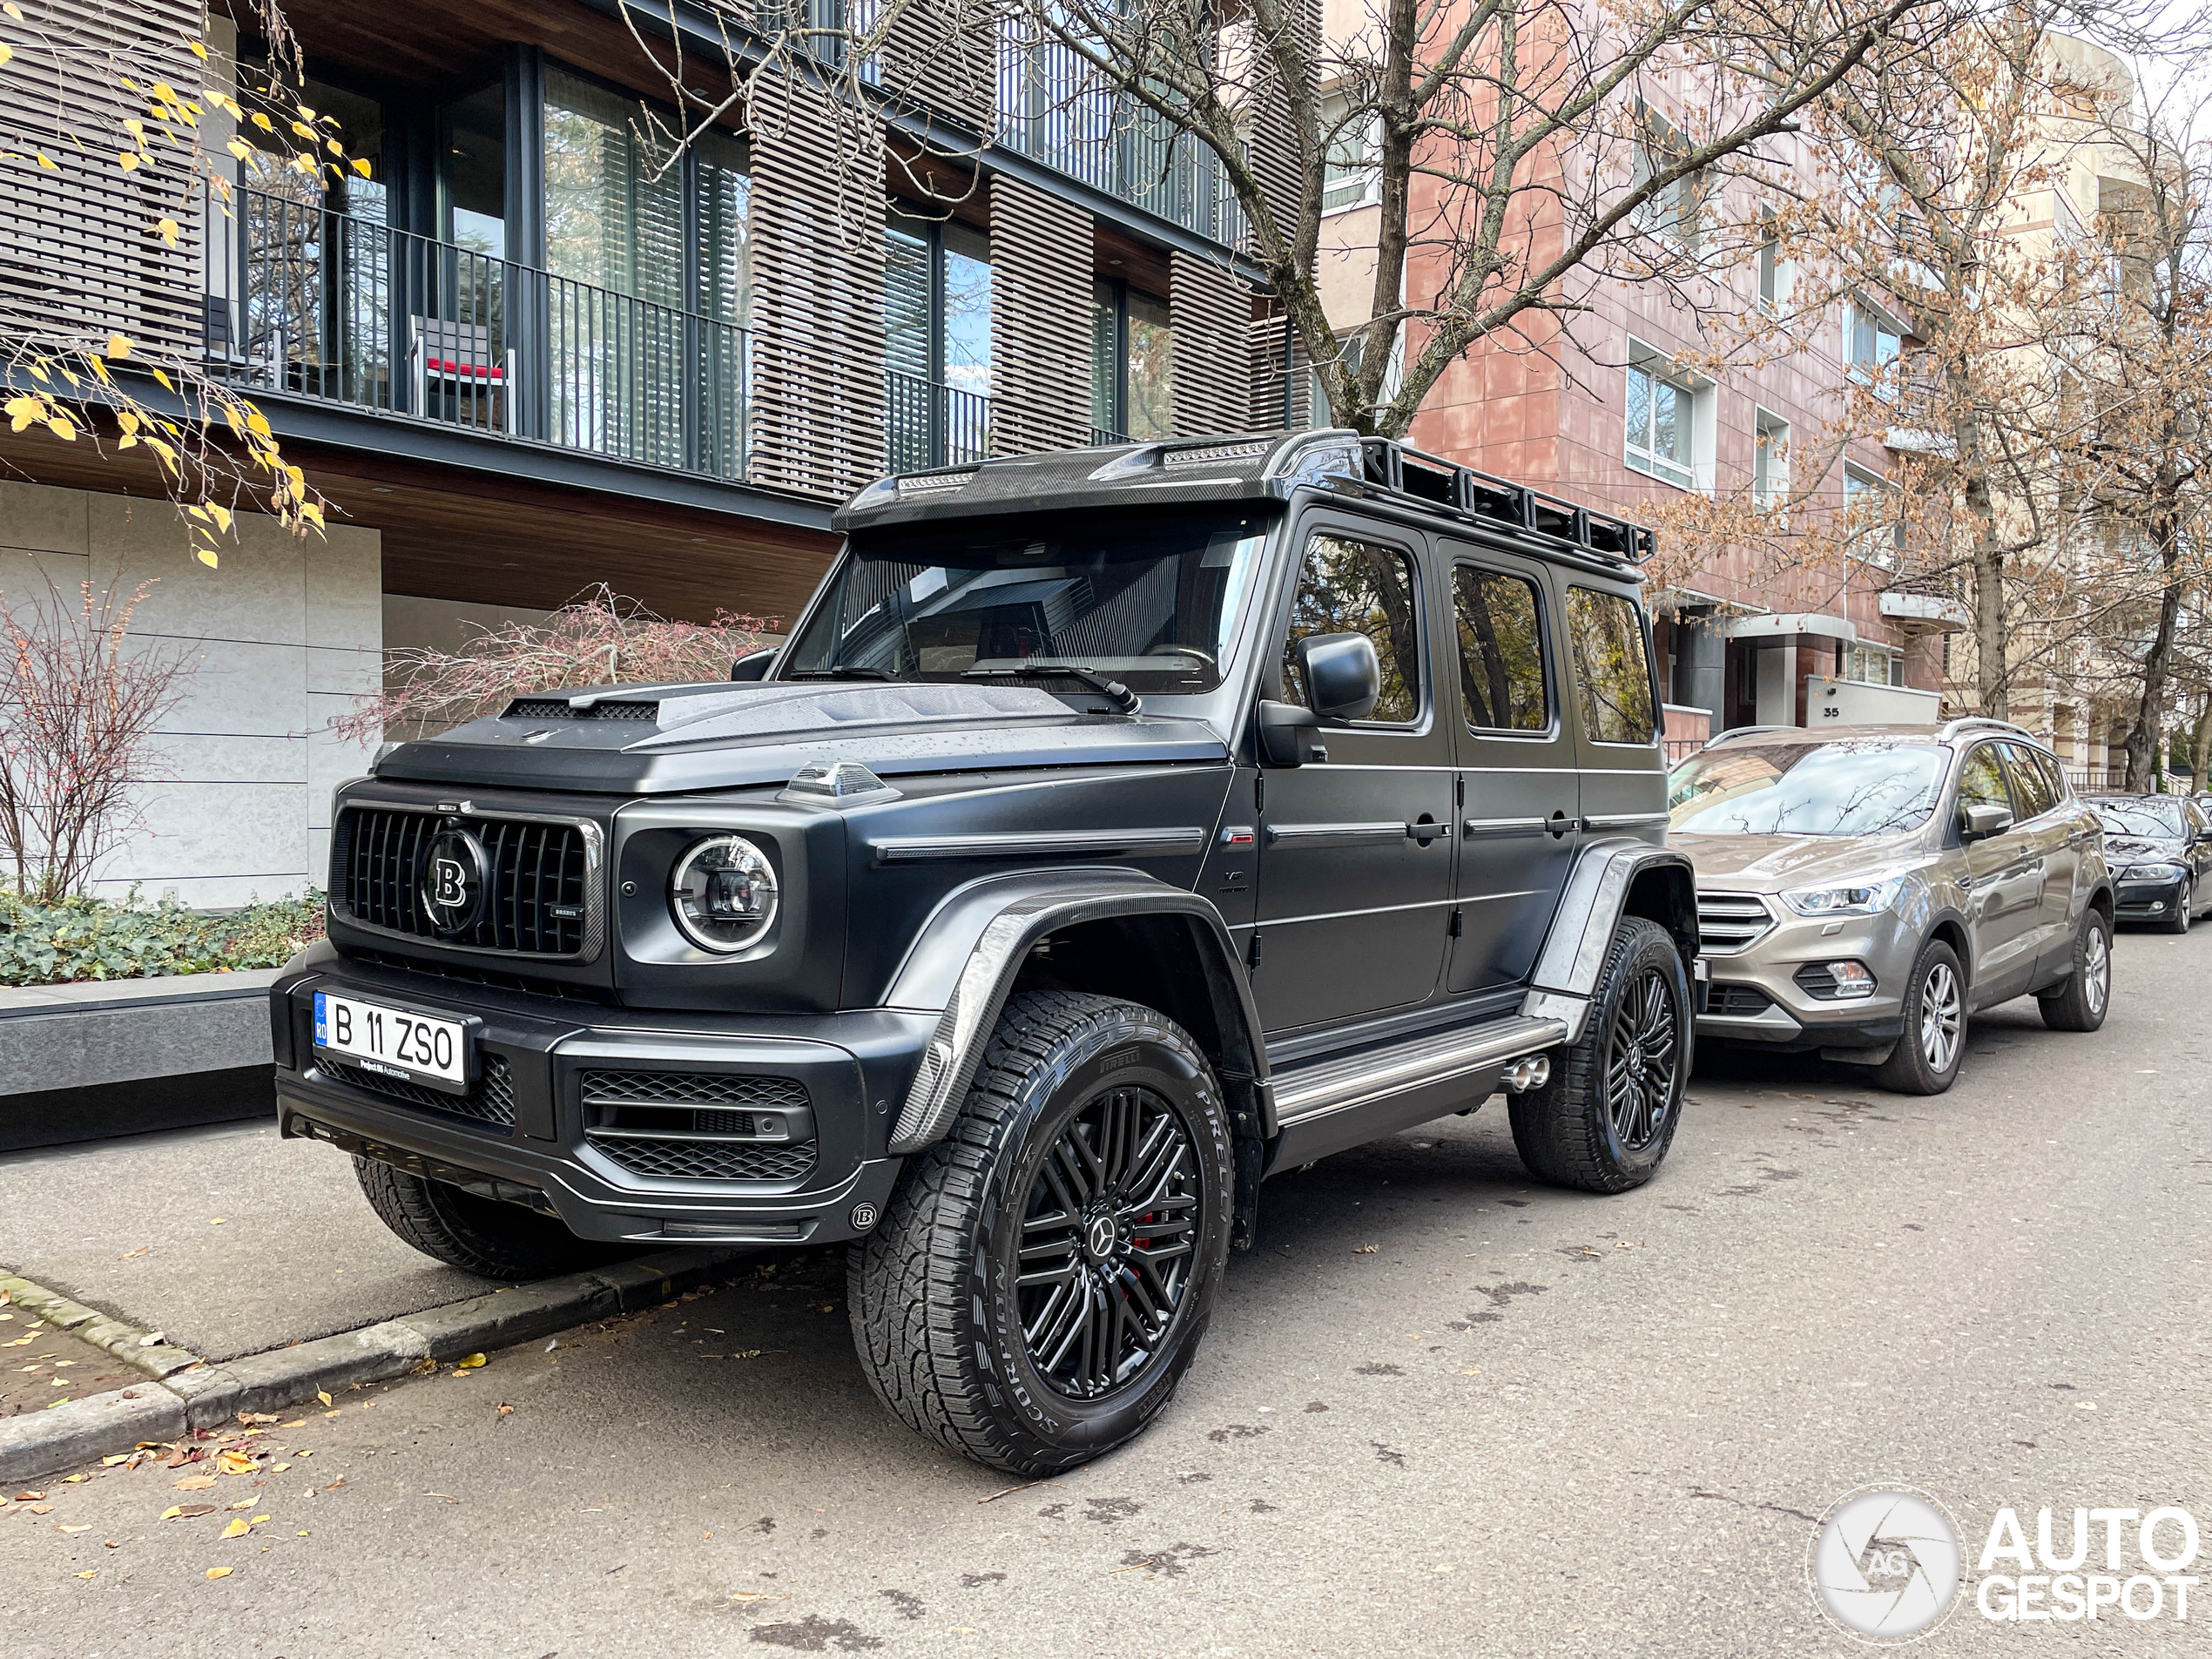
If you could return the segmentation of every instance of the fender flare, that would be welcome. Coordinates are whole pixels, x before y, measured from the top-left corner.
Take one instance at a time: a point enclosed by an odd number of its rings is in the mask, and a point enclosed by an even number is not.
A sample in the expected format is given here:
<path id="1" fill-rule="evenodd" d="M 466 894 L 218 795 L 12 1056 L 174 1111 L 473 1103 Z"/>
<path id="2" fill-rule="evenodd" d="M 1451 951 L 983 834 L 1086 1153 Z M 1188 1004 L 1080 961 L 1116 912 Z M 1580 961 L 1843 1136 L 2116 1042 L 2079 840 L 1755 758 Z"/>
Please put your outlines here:
<path id="1" fill-rule="evenodd" d="M 1523 1015 L 1563 1020 L 1567 1026 L 1566 1044 L 1578 1041 L 1620 921 L 1637 879 L 1654 870 L 1677 870 L 1691 897 L 1685 923 L 1669 927 L 1684 952 L 1686 971 L 1696 971 L 1696 877 L 1689 856 L 1681 851 L 1622 837 L 1594 842 L 1583 849 L 1571 869 L 1521 1008 Z"/>
<path id="2" fill-rule="evenodd" d="M 1070 925 L 1121 917 L 1167 914 L 1184 918 L 1203 957 L 1225 1047 L 1224 1086 L 1247 1083 L 1254 1095 L 1264 1132 L 1272 1132 L 1272 1112 L 1257 1009 L 1218 909 L 1202 895 L 1168 885 L 1136 869 L 1093 867 L 1023 872 L 978 880 L 948 894 L 920 931 L 895 974 L 885 1004 L 903 1009 L 941 1012 L 891 1132 L 887 1151 L 893 1156 L 910 1155 L 943 1137 L 958 1110 L 1022 963 L 1038 940 Z"/>

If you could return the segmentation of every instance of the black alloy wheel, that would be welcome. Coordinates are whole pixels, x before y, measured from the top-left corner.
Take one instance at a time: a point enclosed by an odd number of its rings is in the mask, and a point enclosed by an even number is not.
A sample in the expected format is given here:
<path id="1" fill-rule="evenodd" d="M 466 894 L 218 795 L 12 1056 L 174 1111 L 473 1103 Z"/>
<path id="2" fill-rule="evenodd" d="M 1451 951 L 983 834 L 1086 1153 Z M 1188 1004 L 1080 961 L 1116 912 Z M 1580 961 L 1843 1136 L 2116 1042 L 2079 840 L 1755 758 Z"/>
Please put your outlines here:
<path id="1" fill-rule="evenodd" d="M 1624 1150 L 1646 1151 L 1663 1133 L 1672 1111 L 1680 1056 L 1674 985 L 1660 968 L 1646 965 L 1632 979 L 1620 1000 L 1614 1017 L 1607 1073 L 1607 1106 L 1615 1135 Z"/>
<path id="2" fill-rule="evenodd" d="M 1035 1158 L 1020 1235 L 1017 1305 L 1025 1349 L 1039 1376 L 1055 1393 L 1091 1401 L 1136 1380 L 1160 1356 L 1161 1344 L 1187 1291 L 1204 1193 L 1192 1139 L 1175 1106 L 1151 1089 L 1123 1087 L 1106 1089 L 1077 1110 Z"/>

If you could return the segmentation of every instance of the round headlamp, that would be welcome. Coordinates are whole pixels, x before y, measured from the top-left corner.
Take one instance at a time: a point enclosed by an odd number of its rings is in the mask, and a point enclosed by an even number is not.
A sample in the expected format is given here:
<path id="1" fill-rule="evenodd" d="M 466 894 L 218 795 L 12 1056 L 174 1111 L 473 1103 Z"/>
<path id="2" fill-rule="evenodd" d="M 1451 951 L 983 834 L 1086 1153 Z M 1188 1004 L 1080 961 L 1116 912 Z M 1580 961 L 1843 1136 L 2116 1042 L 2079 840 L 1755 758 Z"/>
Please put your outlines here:
<path id="1" fill-rule="evenodd" d="M 720 833 L 696 841 L 678 862 L 671 878 L 670 900 L 672 916 L 685 937 L 703 949 L 718 954 L 733 954 L 753 945 L 764 935 L 776 916 L 779 893 L 772 867 L 762 849 L 743 836 Z"/>

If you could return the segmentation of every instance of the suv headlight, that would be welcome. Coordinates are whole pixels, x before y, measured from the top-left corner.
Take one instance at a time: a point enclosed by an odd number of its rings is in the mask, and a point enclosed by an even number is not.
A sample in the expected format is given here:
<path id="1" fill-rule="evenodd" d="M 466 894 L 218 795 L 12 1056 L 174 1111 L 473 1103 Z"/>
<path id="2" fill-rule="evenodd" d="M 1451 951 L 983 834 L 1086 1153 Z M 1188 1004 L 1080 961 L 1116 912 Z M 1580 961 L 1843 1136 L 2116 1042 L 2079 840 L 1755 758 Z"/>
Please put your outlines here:
<path id="1" fill-rule="evenodd" d="M 1810 917 L 1826 917 L 1876 914 L 1892 907 L 1904 887 L 1904 877 L 1895 876 L 1873 883 L 1796 890 L 1781 894 L 1784 902 L 1797 914 Z"/>
<path id="2" fill-rule="evenodd" d="M 759 847 L 743 836 L 719 833 L 694 842 L 675 866 L 670 882 L 670 907 L 678 927 L 692 943 L 713 954 L 734 954 L 759 941 L 772 922 L 778 909 L 779 889 L 772 864 Z"/>

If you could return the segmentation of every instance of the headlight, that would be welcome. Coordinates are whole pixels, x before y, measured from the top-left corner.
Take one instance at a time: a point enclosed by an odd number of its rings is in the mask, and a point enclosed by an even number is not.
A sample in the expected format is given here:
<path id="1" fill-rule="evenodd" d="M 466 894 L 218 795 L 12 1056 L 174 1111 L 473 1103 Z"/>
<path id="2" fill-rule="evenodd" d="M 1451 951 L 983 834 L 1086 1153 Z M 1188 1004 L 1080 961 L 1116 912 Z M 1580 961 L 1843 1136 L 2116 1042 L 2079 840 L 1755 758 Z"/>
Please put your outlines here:
<path id="1" fill-rule="evenodd" d="M 676 865 L 670 883 L 670 909 L 681 932 L 701 948 L 718 954 L 732 954 L 752 945 L 765 934 L 777 914 L 779 890 L 772 865 L 759 847 L 742 836 L 721 833 L 696 841 Z"/>
<path id="2" fill-rule="evenodd" d="M 2123 867 L 2118 873 L 2124 879 L 2148 881 L 2181 880 L 2188 873 L 2180 865 L 2169 863 L 2151 863 Z"/>
<path id="3" fill-rule="evenodd" d="M 1869 884 L 1797 890 L 1781 894 L 1784 903 L 1797 914 L 1811 917 L 1875 914 L 1887 908 L 1895 901 L 1904 886 L 1903 877 L 1893 877 Z"/>

